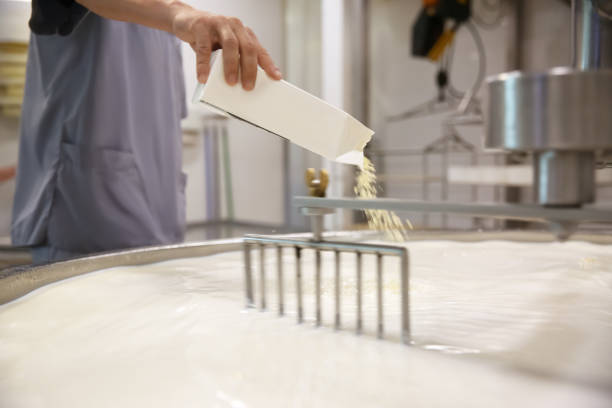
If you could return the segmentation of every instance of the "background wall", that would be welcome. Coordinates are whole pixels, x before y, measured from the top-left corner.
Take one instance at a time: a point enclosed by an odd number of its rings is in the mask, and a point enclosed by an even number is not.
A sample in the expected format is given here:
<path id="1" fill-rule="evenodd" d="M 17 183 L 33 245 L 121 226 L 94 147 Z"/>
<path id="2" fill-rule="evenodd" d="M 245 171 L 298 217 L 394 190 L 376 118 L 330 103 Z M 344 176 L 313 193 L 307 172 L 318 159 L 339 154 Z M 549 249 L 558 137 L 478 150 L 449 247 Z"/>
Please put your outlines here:
<path id="1" fill-rule="evenodd" d="M 422 6 L 421 1 L 383 0 L 373 0 L 370 27 L 371 72 L 370 93 L 370 123 L 376 132 L 375 149 L 421 149 L 442 136 L 441 120 L 450 112 L 391 122 L 386 117 L 396 115 L 433 99 L 437 94 L 435 79 L 438 65 L 426 59 L 417 59 L 410 54 L 411 46 L 412 26 Z M 496 28 L 489 30 L 478 29 L 484 43 L 488 75 L 513 69 L 514 59 L 513 49 L 515 35 L 512 8 L 508 6 L 504 17 Z M 379 171 L 386 174 L 415 175 L 416 181 L 402 181 L 385 183 L 385 196 L 420 199 L 423 195 L 420 180 L 422 160 L 420 156 L 401 157 L 387 157 Z M 455 49 L 450 79 L 458 90 L 466 90 L 471 87 L 477 77 L 478 55 L 473 41 L 466 28 L 461 28 L 456 36 Z M 482 126 L 459 128 L 461 137 L 476 146 L 482 151 L 484 132 Z M 471 192 L 469 186 L 450 187 L 449 199 L 455 201 L 469 201 Z M 432 176 L 441 176 L 440 156 L 431 156 L 430 161 Z M 479 201 L 493 201 L 493 188 L 479 188 Z M 450 227 L 466 227 L 471 225 L 470 218 L 451 218 Z M 440 183 L 433 181 L 430 185 L 430 199 L 440 199 Z M 452 158 L 451 164 L 469 164 L 469 157 L 457 155 Z M 432 215 L 428 221 L 432 227 L 442 226 L 442 216 Z M 425 221 L 421 214 L 406 214 L 417 226 Z M 485 89 L 481 88 L 477 97 L 483 98 Z M 482 163 L 492 163 L 492 159 L 484 158 Z M 479 0 L 474 0 L 474 7 L 478 7 Z"/>
<path id="2" fill-rule="evenodd" d="M 29 36 L 29 31 L 27 24 L 30 12 L 30 5 L 28 1 L 10 0 L 0 0 L 0 44 L 27 43 Z M 11 115 L 7 117 L 4 113 L 5 103 L 4 97 L 0 96 L 0 142 L 0 167 L 12 166 L 17 163 L 19 119 Z M 14 179 L 4 182 L 0 182 L 0 244 L 7 244 L 10 231 L 10 224 L 15 184 Z M 9 55 L 3 52 L 3 46 L 0 46 L 0 61 L 4 62 L 6 58 L 12 60 L 17 56 L 13 54 Z M 0 86 L 3 86 L 8 77 L 0 74 Z"/>
<path id="3" fill-rule="evenodd" d="M 281 139 L 268 133 L 235 120 L 228 120 L 228 129 L 236 220 L 269 224 L 281 224 L 285 221 L 284 207 L 285 187 L 283 181 L 283 143 Z M 263 46 L 267 49 L 277 64 L 283 69 L 284 51 L 285 44 L 283 35 L 284 13 L 284 0 L 190 0 L 189 3 L 198 8 L 220 14 L 237 17 L 254 30 Z M 184 170 L 188 175 L 187 204 L 187 218 L 189 224 L 205 221 L 204 171 L 203 167 L 204 149 L 202 139 L 196 139 L 193 145 L 186 146 L 184 153 Z M 183 44 L 183 63 L 185 72 L 187 95 L 190 101 L 197 83 L 195 72 L 195 56 L 190 46 Z M 204 107 L 188 103 L 191 123 L 199 123 L 201 116 L 207 111 Z"/>
<path id="4" fill-rule="evenodd" d="M 374 149 L 421 148 L 440 137 L 442 114 L 391 123 L 386 118 L 432 99 L 437 91 L 434 81 L 437 65 L 410 55 L 411 27 L 422 4 L 421 0 L 187 0 L 194 6 L 217 13 L 239 17 L 254 30 L 290 82 L 347 110 L 370 125 L 376 131 Z M 319 157 L 265 132 L 235 120 L 227 120 L 236 221 L 303 228 L 306 220 L 290 206 L 291 196 L 304 194 L 303 171 L 308 167 L 326 166 Z M 493 74 L 513 69 L 540 70 L 569 63 L 569 6 L 562 0 L 502 0 L 506 6 L 504 17 L 494 29 L 479 29 L 486 49 L 487 74 Z M 189 178 L 187 188 L 187 220 L 194 225 L 207 221 L 204 157 L 205 149 L 202 135 L 198 133 L 207 114 L 205 108 L 189 103 L 190 117 L 185 121 L 184 154 L 184 169 Z M 464 29 L 458 33 L 451 79 L 458 89 L 467 89 L 475 78 L 478 59 L 472 40 Z M 0 41 L 16 37 L 26 42 L 30 2 L 18 0 L 0 0 Z M 18 120 L 0 115 L 0 166 L 14 164 L 17 154 Z M 420 157 L 402 158 L 392 157 L 380 163 L 380 173 L 405 176 L 419 175 L 422 163 Z M 367 67 L 354 58 L 359 55 L 361 27 L 355 27 L 354 14 L 362 12 L 364 4 L 370 8 Z M 8 235 L 14 182 L 0 183 L 0 237 Z M 421 188 L 418 182 L 386 182 L 383 196 L 421 198 Z M 184 44 L 183 57 L 188 100 L 196 86 L 194 53 Z M 483 131 L 481 127 L 460 127 L 461 136 L 476 146 L 482 146 Z M 450 200 L 469 201 L 471 192 L 468 187 L 459 186 L 450 189 Z M 351 174 L 336 171 L 341 188 L 333 194 L 350 194 Z M 359 87 L 367 81 L 369 100 L 367 112 L 363 112 Z M 495 198 L 494 190 L 489 187 L 479 189 L 478 200 L 489 201 Z M 451 219 L 450 227 L 466 227 L 472 224 L 468 218 Z M 431 199 L 437 199 L 440 193 L 439 184 L 431 183 Z M 517 5 L 521 5 L 522 25 L 517 31 L 516 23 Z M 442 217 L 431 216 L 431 226 L 442 226 Z M 611 188 L 598 192 L 600 198 L 611 199 Z M 457 156 L 452 159 L 455 164 L 467 164 L 469 158 Z M 406 214 L 417 224 L 423 221 L 422 215 Z M 432 157 L 431 170 L 440 168 L 440 161 Z M 475 8 L 481 7 L 482 0 L 473 0 Z M 222 197 L 222 217 L 227 215 Z M 8 13 L 9 5 L 18 11 Z M 338 29 L 343 20 L 345 24 L 344 30 Z"/>

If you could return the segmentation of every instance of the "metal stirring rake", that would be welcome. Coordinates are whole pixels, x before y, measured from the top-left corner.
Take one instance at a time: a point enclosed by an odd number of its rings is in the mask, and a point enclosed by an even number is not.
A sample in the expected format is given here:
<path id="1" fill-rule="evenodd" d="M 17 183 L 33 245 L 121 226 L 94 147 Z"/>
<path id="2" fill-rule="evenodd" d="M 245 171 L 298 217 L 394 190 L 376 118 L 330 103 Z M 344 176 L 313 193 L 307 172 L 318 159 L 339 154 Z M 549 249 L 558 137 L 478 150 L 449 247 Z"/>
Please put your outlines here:
<path id="1" fill-rule="evenodd" d="M 295 251 L 296 261 L 295 266 L 297 309 L 297 323 L 302 323 L 304 319 L 302 281 L 303 277 L 302 258 L 303 250 L 315 250 L 315 319 L 317 327 L 322 324 L 321 299 L 321 270 L 322 252 L 329 251 L 335 253 L 334 299 L 334 328 L 341 329 L 340 290 L 341 284 L 341 253 L 353 253 L 356 257 L 356 333 L 361 333 L 363 328 L 362 294 L 363 254 L 372 254 L 376 256 L 377 262 L 376 296 L 377 302 L 377 338 L 384 338 L 383 279 L 383 256 L 396 256 L 400 258 L 400 291 L 401 341 L 407 345 L 410 341 L 409 278 L 409 256 L 408 251 L 405 247 L 385 245 L 315 240 L 301 240 L 285 238 L 251 235 L 246 235 L 244 239 L 245 289 L 247 307 L 256 307 L 253 280 L 253 269 L 252 248 L 258 248 L 260 254 L 259 259 L 260 287 L 259 302 L 259 307 L 262 311 L 267 309 L 266 291 L 266 274 L 265 249 L 271 247 L 276 249 L 277 259 L 277 274 L 278 312 L 280 316 L 285 314 L 284 288 L 283 277 L 284 273 L 282 259 L 283 249 L 288 248 Z"/>
<path id="2" fill-rule="evenodd" d="M 252 246 L 258 248 L 260 255 L 260 298 L 259 306 L 261 310 L 267 310 L 266 293 L 266 284 L 265 251 L 266 247 L 276 248 L 277 257 L 278 311 L 281 317 L 285 312 L 282 256 L 284 247 L 295 251 L 296 261 L 296 271 L 297 322 L 302 323 L 304 319 L 302 281 L 303 276 L 302 263 L 303 250 L 315 250 L 315 319 L 317 327 L 322 324 L 321 297 L 321 272 L 322 252 L 330 251 L 335 254 L 334 304 L 335 306 L 334 327 L 340 330 L 341 324 L 340 300 L 341 296 L 341 253 L 353 253 L 356 257 L 356 333 L 361 333 L 363 328 L 362 294 L 363 254 L 374 254 L 377 258 L 376 296 L 377 300 L 377 338 L 384 338 L 383 281 L 383 256 L 396 256 L 400 258 L 400 291 L 401 341 L 407 345 L 410 341 L 409 276 L 409 256 L 407 248 L 399 246 L 330 241 L 323 240 L 323 215 L 334 213 L 334 209 L 316 208 L 302 208 L 302 213 L 310 217 L 313 236 L 311 240 L 306 240 L 250 235 L 244 236 L 245 289 L 247 307 L 256 307 L 253 286 Z M 305 179 L 311 197 L 324 197 L 329 180 L 329 176 L 325 170 L 320 170 L 318 180 L 314 169 L 307 169 Z"/>

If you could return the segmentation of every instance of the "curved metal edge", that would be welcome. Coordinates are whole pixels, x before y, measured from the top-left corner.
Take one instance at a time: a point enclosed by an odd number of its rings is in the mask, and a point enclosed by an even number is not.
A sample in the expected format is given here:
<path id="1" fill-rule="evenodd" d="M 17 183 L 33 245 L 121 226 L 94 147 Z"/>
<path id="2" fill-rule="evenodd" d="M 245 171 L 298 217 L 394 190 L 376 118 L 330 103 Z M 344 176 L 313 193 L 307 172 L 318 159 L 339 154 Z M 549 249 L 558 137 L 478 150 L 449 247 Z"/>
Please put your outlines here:
<path id="1" fill-rule="evenodd" d="M 207 242 L 161 246 L 132 249 L 124 251 L 97 255 L 33 267 L 18 267 L 0 271 L 0 306 L 19 298 L 45 285 L 94 271 L 120 266 L 131 266 L 148 264 L 181 258 L 186 258 L 212 255 L 225 252 L 241 250 L 242 238 L 212 241 Z"/>

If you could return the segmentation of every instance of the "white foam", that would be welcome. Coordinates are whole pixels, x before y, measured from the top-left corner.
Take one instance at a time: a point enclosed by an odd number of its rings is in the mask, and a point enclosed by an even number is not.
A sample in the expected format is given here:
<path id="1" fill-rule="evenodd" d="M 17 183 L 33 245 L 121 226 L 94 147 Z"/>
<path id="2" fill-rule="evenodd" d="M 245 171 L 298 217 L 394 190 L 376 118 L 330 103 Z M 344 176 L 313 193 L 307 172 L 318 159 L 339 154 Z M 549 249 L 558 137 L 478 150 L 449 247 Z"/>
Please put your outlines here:
<path id="1" fill-rule="evenodd" d="M 148 266 L 115 268 L 59 282 L 0 308 L 0 407 L 60 406 L 65 407 L 127 406 L 131 407 L 178 406 L 286 407 L 291 406 L 610 406 L 612 396 L 605 386 L 612 384 L 612 358 L 608 350 L 612 340 L 612 248 L 584 243 L 517 243 L 501 242 L 467 243 L 434 241 L 411 243 L 411 293 L 413 334 L 417 346 L 409 347 L 398 344 L 398 280 L 395 260 L 385 260 L 385 299 L 387 342 L 374 339 L 375 309 L 374 260 L 365 256 L 364 274 L 366 335 L 356 336 L 350 331 L 354 320 L 354 258 L 343 255 L 343 332 L 333 332 L 333 258 L 324 255 L 323 288 L 325 328 L 312 327 L 313 307 L 312 253 L 304 253 L 304 282 L 306 314 L 310 321 L 300 327 L 294 322 L 293 254 L 284 253 L 288 317 L 279 319 L 275 313 L 274 252 L 268 253 L 268 299 L 272 312 L 243 311 L 242 260 L 240 252 L 173 261 Z"/>

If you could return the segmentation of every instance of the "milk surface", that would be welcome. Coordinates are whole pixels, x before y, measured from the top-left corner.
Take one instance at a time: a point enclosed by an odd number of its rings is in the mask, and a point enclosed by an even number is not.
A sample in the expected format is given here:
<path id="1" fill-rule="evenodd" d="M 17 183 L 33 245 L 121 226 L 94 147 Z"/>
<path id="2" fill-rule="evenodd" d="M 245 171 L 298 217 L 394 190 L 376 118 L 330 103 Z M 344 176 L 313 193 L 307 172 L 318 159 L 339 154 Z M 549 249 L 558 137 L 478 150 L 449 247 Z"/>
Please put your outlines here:
<path id="1" fill-rule="evenodd" d="M 385 257 L 384 296 L 386 340 L 375 339 L 375 258 L 364 255 L 364 295 L 365 333 L 359 337 L 352 332 L 355 319 L 355 257 L 342 255 L 342 331 L 333 331 L 333 254 L 323 254 L 323 328 L 314 328 L 314 255 L 306 250 L 303 269 L 306 323 L 298 326 L 295 321 L 294 259 L 291 250 L 284 254 L 287 317 L 276 317 L 276 261 L 272 250 L 267 257 L 267 287 L 269 311 L 244 310 L 242 254 L 238 252 L 132 267 L 119 267 L 88 274 L 47 286 L 0 308 L 0 407 L 169 407 L 308 407 L 321 406 L 382 407 L 460 406 L 473 407 L 612 407 L 612 247 L 577 242 L 559 243 L 516 243 L 496 241 L 474 243 L 430 241 L 408 243 L 411 260 L 411 312 L 414 346 L 399 344 L 399 268 L 396 260 Z M 259 295 L 259 272 L 255 270 L 256 294 Z"/>

